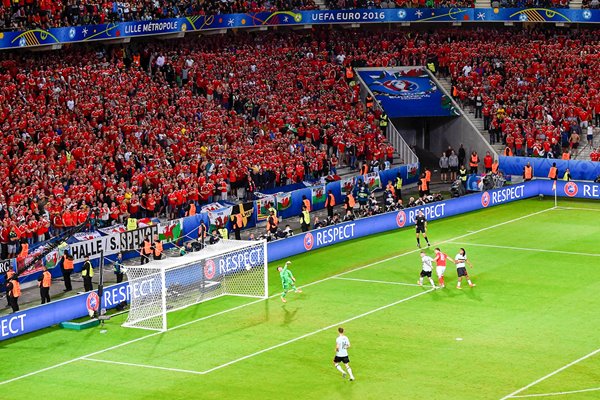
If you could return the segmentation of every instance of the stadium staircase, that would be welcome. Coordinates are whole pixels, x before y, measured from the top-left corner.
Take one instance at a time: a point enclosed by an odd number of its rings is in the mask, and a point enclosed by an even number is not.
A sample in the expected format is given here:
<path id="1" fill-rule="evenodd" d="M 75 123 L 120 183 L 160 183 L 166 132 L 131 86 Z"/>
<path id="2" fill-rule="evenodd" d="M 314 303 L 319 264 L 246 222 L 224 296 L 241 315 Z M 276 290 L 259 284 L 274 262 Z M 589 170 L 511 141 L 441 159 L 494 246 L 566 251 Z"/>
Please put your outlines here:
<path id="1" fill-rule="evenodd" d="M 466 108 L 459 104 L 463 113 L 474 125 L 489 143 L 489 134 L 484 128 L 483 118 L 475 118 L 475 114 L 474 109 Z M 452 93 L 452 87 L 450 79 L 445 77 L 440 77 L 438 76 L 436 77 L 442 86 L 448 93 Z M 502 154 L 504 147 L 502 144 L 494 144 L 496 145 L 491 145 L 498 154 Z"/>

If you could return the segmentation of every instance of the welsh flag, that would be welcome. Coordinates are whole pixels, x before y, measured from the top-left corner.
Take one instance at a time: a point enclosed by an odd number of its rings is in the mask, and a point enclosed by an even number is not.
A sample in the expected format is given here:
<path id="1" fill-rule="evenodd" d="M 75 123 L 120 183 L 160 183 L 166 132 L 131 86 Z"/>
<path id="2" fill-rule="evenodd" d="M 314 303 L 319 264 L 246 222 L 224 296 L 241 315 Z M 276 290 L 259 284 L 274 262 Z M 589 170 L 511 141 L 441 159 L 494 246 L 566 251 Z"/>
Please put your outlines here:
<path id="1" fill-rule="evenodd" d="M 366 183 L 369 190 L 371 192 L 374 190 L 382 188 L 381 187 L 381 181 L 378 172 L 373 172 L 363 176 L 364 182 Z"/>
<path id="2" fill-rule="evenodd" d="M 175 241 L 181 237 L 183 231 L 182 227 L 183 223 L 183 219 L 179 219 L 171 221 L 165 222 L 160 224 L 158 229 L 159 233 L 159 240 L 167 242 L 171 242 Z"/>
<path id="3" fill-rule="evenodd" d="M 419 177 L 418 176 L 419 172 L 419 164 L 417 163 L 413 164 L 409 164 L 407 167 L 407 179 Z"/>
<path id="4" fill-rule="evenodd" d="M 257 209 L 258 213 L 257 216 L 257 220 L 260 221 L 267 220 L 269 216 L 269 209 L 275 205 L 275 196 L 265 196 L 257 201 Z"/>
<path id="5" fill-rule="evenodd" d="M 326 195 L 325 184 L 311 187 L 312 197 L 312 204 L 314 205 L 320 203 L 324 203 L 326 199 Z"/>
<path id="6" fill-rule="evenodd" d="M 279 211 L 283 211 L 288 209 L 291 205 L 292 200 L 291 193 L 279 193 L 276 195 L 277 205 L 277 210 Z"/>

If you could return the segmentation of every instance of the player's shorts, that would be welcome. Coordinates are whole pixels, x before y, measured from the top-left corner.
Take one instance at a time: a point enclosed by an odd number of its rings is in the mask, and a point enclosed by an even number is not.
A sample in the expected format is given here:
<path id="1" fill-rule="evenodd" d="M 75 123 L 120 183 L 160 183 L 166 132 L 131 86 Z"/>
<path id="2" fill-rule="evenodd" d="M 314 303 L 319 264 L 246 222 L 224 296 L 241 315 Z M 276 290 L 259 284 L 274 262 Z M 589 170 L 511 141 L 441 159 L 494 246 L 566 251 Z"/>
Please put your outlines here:
<path id="1" fill-rule="evenodd" d="M 421 227 L 417 226 L 416 229 L 416 233 L 419 234 L 417 233 L 422 233 L 424 234 L 426 230 L 425 231 L 425 227 Z"/>
<path id="2" fill-rule="evenodd" d="M 441 173 L 447 173 L 449 169 L 447 168 L 441 168 Z"/>
<path id="3" fill-rule="evenodd" d="M 468 276 L 467 275 L 467 271 L 465 267 L 461 267 L 457 268 L 457 273 L 458 277 Z"/>
<path id="4" fill-rule="evenodd" d="M 339 357 L 341 356 L 335 356 L 333 361 L 334 363 L 338 363 L 343 362 L 341 363 L 348 364 L 350 361 L 348 356 Z"/>
<path id="5" fill-rule="evenodd" d="M 446 267 L 442 267 L 438 266 L 437 268 L 436 266 L 436 272 L 438 277 L 439 277 L 443 276 L 446 269 Z"/>
<path id="6" fill-rule="evenodd" d="M 432 274 L 432 271 L 426 271 L 422 270 L 420 273 L 420 276 L 423 277 L 427 277 L 431 278 Z"/>

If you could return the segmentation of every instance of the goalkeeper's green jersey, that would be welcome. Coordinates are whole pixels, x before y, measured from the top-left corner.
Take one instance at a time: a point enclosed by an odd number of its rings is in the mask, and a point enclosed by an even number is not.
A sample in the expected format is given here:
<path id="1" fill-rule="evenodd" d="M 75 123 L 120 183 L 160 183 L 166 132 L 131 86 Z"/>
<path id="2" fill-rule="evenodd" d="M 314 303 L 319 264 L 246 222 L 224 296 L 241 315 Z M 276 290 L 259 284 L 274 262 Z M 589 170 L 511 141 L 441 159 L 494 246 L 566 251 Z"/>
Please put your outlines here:
<path id="1" fill-rule="evenodd" d="M 280 277 L 283 285 L 285 286 L 290 284 L 293 283 L 293 275 L 291 271 L 286 267 L 288 266 L 284 266 L 282 270 L 281 272 L 280 270 Z"/>

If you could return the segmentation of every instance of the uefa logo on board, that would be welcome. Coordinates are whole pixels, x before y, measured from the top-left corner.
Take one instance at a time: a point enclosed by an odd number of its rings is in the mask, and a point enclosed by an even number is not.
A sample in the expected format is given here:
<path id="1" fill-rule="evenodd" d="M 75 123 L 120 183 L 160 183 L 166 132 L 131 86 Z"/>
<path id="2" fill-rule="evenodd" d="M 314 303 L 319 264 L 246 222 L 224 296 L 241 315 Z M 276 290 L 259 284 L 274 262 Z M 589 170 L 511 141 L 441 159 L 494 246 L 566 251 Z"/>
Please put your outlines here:
<path id="1" fill-rule="evenodd" d="M 390 80 L 384 82 L 383 85 L 386 89 L 401 94 L 411 93 L 417 91 L 419 87 L 416 83 L 411 81 L 400 79 Z"/>
<path id="2" fill-rule="evenodd" d="M 310 233 L 306 233 L 304 237 L 304 248 L 308 251 L 312 249 L 314 244 L 314 238 L 312 234 Z"/>
<path id="3" fill-rule="evenodd" d="M 208 259 L 205 263 L 204 268 L 204 272 L 205 278 L 210 280 L 210 279 L 214 278 L 214 277 L 216 273 L 216 267 L 215 263 L 212 259 Z"/>
<path id="4" fill-rule="evenodd" d="M 396 217 L 396 222 L 399 228 L 404 227 L 404 226 L 406 223 L 406 215 L 404 211 L 399 211 Z"/>
<path id="5" fill-rule="evenodd" d="M 483 194 L 482 192 L 481 203 L 484 208 L 487 207 L 490 203 L 490 196 L 488 192 L 484 192 Z"/>
<path id="6" fill-rule="evenodd" d="M 576 196 L 578 192 L 578 187 L 576 183 L 574 182 L 567 182 L 564 187 L 564 191 L 567 196 L 572 197 Z"/>
<path id="7" fill-rule="evenodd" d="M 95 292 L 90 292 L 87 297 L 86 300 L 86 307 L 89 312 L 94 312 L 98 310 L 100 305 L 100 299 L 97 293 Z"/>

